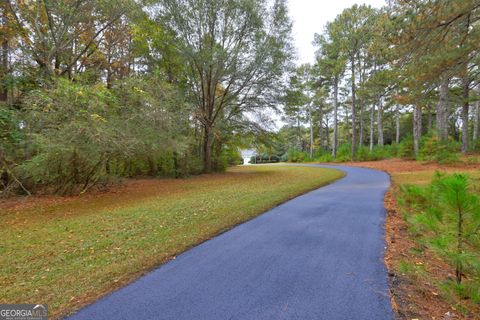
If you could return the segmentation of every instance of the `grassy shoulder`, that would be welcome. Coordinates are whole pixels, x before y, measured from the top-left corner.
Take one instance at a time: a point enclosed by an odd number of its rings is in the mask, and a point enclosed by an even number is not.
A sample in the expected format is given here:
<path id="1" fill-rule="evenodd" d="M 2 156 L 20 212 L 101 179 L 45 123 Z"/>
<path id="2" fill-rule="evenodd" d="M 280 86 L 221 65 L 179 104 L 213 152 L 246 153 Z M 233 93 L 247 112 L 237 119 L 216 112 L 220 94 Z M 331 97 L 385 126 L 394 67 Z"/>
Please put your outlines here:
<path id="1" fill-rule="evenodd" d="M 134 181 L 114 191 L 67 198 L 54 197 L 32 198 L 25 202 L 1 202 L 0 249 L 0 303 L 47 303 L 53 317 L 58 317 L 94 300 L 100 296 L 131 281 L 140 275 L 189 248 L 261 213 L 291 198 L 331 182 L 343 176 L 341 171 L 319 168 L 284 166 L 253 166 L 232 168 L 227 173 L 201 176 L 188 179 L 168 180 L 148 180 Z"/>
<path id="2" fill-rule="evenodd" d="M 385 171 L 390 174 L 392 182 L 391 188 L 385 198 L 385 206 L 388 212 L 385 226 L 387 248 L 385 256 L 385 261 L 390 273 L 390 287 L 393 306 L 397 313 L 399 319 L 477 319 L 476 315 L 480 314 L 480 306 L 471 299 L 462 298 L 451 284 L 455 276 L 454 268 L 446 259 L 425 242 L 425 234 L 419 234 L 412 224 L 412 218 L 421 212 L 420 208 L 413 209 L 397 202 L 402 195 L 402 186 L 413 185 L 422 187 L 428 185 L 434 177 L 437 171 L 445 174 L 466 173 L 471 178 L 470 182 L 473 191 L 478 192 L 480 185 L 480 174 L 477 164 L 471 162 L 468 164 L 440 165 L 436 163 L 391 159 L 382 161 L 355 163 L 350 165 L 372 168 Z M 472 275 L 466 271 L 467 281 L 474 280 Z M 477 255 L 480 256 L 480 250 L 476 249 Z"/>

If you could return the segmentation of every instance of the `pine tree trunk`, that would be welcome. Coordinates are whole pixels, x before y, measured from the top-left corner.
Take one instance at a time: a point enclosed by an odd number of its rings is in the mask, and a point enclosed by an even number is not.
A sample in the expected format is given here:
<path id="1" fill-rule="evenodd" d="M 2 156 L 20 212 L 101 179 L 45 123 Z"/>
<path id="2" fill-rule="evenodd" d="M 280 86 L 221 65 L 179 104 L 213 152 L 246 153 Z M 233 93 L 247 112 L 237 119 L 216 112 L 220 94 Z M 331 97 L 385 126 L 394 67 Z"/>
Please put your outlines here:
<path id="1" fill-rule="evenodd" d="M 436 114 L 437 128 L 437 135 L 439 140 L 444 142 L 448 140 L 448 97 L 449 85 L 450 79 L 446 77 L 442 79 L 439 90 L 439 100 L 437 106 Z"/>
<path id="2" fill-rule="evenodd" d="M 300 124 L 300 118 L 297 114 L 297 142 L 298 150 L 304 151 L 302 147 L 302 136 Z"/>
<path id="3" fill-rule="evenodd" d="M 364 104 L 362 100 L 360 100 L 359 103 L 360 112 L 359 119 L 359 147 L 362 147 L 364 143 L 365 138 L 364 135 L 365 128 L 364 117 Z M 358 65 L 358 71 L 359 83 L 360 87 L 363 83 L 364 79 L 364 67 L 362 66 L 362 62 L 360 56 L 360 52 L 359 50 L 357 55 Z"/>
<path id="4" fill-rule="evenodd" d="M 472 146 L 475 150 L 476 148 L 478 137 L 478 126 L 479 122 L 478 118 L 479 114 L 479 106 L 480 102 L 478 101 L 477 101 L 474 106 L 473 115 L 473 119 Z"/>
<path id="5" fill-rule="evenodd" d="M 334 118 L 333 139 L 332 154 L 333 158 L 336 158 L 337 154 L 338 142 L 338 77 L 335 77 L 334 82 L 334 98 L 333 96 L 334 102 Z"/>
<path id="6" fill-rule="evenodd" d="M 310 104 L 309 107 L 309 115 L 310 133 L 310 150 L 309 155 L 310 153 L 310 158 L 313 158 L 314 142 L 314 138 L 313 121 L 312 117 L 313 119 L 312 108 Z"/>
<path id="7" fill-rule="evenodd" d="M 477 100 L 475 104 L 474 114 L 473 121 L 473 135 L 472 139 L 473 147 L 476 151 L 477 147 L 478 139 L 479 127 L 480 107 L 480 100 Z M 477 88 L 477 91 L 480 96 L 480 84 Z"/>
<path id="8" fill-rule="evenodd" d="M 383 122 L 383 103 L 381 99 L 379 99 L 379 107 L 377 112 L 377 116 L 378 134 L 378 145 L 382 147 L 384 146 L 384 141 Z"/>
<path id="9" fill-rule="evenodd" d="M 352 130 L 351 139 L 351 146 L 352 160 L 355 160 L 356 150 L 357 135 L 356 134 L 356 98 L 355 77 L 355 59 L 353 55 L 351 58 L 351 88 L 352 92 L 351 123 L 351 132 Z"/>
<path id="10" fill-rule="evenodd" d="M 374 141 L 374 122 L 375 104 L 372 104 L 372 106 L 370 112 L 370 139 L 369 144 L 370 142 L 369 149 L 371 153 L 373 151 Z"/>
<path id="11" fill-rule="evenodd" d="M 321 105 L 319 108 L 319 132 L 318 130 L 319 136 L 319 140 L 320 150 L 323 150 L 324 145 L 324 141 L 323 118 L 323 111 Z"/>
<path id="12" fill-rule="evenodd" d="M 427 117 L 427 132 L 430 133 L 432 129 L 433 122 L 433 118 L 432 113 L 431 106 L 428 106 L 427 111 L 428 112 Z"/>
<path id="13" fill-rule="evenodd" d="M 416 158 L 419 154 L 420 141 L 421 137 L 422 127 L 422 111 L 420 106 L 416 105 L 415 107 L 414 105 L 413 118 L 413 133 L 414 151 L 414 155 Z"/>
<path id="14" fill-rule="evenodd" d="M 470 83 L 469 78 L 467 73 L 463 78 L 462 80 L 463 92 L 463 102 L 461 115 L 462 123 L 462 145 L 461 149 L 462 153 L 466 153 L 468 150 L 468 129 L 469 107 L 469 87 Z"/>
<path id="15" fill-rule="evenodd" d="M 359 133 L 359 146 L 362 147 L 365 139 L 364 138 L 364 110 L 363 103 L 361 103 L 360 106 L 360 111 L 359 120 L 360 124 Z"/>
<path id="16" fill-rule="evenodd" d="M 327 149 L 329 149 L 330 145 L 330 137 L 329 130 L 330 128 L 328 122 L 329 124 L 329 120 L 327 116 L 326 118 L 325 127 L 325 142 L 324 147 Z"/>
<path id="17" fill-rule="evenodd" d="M 468 69 L 469 65 L 468 61 L 470 57 L 467 54 L 467 59 L 464 64 L 464 73 L 462 78 L 463 96 L 463 101 L 461 114 L 462 124 L 461 131 L 462 129 L 462 144 L 461 151 L 464 155 L 468 150 L 468 138 L 469 140 L 468 131 L 469 106 L 470 84 L 469 70 Z M 469 33 L 471 13 L 468 13 L 465 17 L 465 23 L 463 27 L 465 38 L 467 38 Z M 461 47 L 464 47 L 465 44 L 462 40 Z"/>
<path id="18" fill-rule="evenodd" d="M 396 112 L 395 123 L 396 131 L 396 135 L 395 140 L 396 144 L 399 144 L 400 142 L 400 111 L 398 106 L 397 105 Z"/>

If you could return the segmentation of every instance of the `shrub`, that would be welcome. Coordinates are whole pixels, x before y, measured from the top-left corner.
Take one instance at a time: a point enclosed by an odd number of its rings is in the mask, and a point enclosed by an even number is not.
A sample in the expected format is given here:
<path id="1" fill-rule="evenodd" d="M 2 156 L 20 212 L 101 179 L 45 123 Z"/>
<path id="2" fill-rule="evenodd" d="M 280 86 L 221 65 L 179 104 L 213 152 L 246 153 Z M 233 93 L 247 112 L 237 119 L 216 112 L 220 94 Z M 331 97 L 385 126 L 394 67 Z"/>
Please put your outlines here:
<path id="1" fill-rule="evenodd" d="M 257 156 L 252 156 L 250 160 L 250 163 L 254 164 L 269 163 L 276 163 L 280 161 L 281 159 L 282 158 L 276 155 L 264 153 L 265 154 L 255 155 Z M 288 157 L 287 160 L 288 162 Z"/>
<path id="2" fill-rule="evenodd" d="M 334 159 L 331 153 L 323 153 L 325 154 L 321 155 L 317 158 L 318 162 L 333 162 L 334 160 Z"/>
<path id="3" fill-rule="evenodd" d="M 337 152 L 336 162 L 342 162 L 351 161 L 351 144 L 347 143 L 346 143 L 339 145 Z"/>
<path id="4" fill-rule="evenodd" d="M 108 89 L 101 85 L 90 86 L 61 79 L 49 87 L 31 91 L 24 102 L 30 106 L 23 116 L 25 120 L 24 131 L 31 149 L 15 170 L 21 180 L 31 188 L 44 187 L 53 188 L 55 192 L 63 194 L 83 191 L 98 183 L 105 183 L 117 177 L 128 177 L 138 175 L 177 177 L 187 175 L 197 169 L 197 162 L 191 160 L 194 148 L 174 123 L 175 117 L 182 116 L 173 112 L 179 102 L 169 85 L 155 80 L 147 81 L 125 81 L 120 88 Z M 219 158 L 217 164 L 224 160 Z"/>
<path id="5" fill-rule="evenodd" d="M 458 154 L 460 150 L 460 146 L 458 142 L 453 141 L 451 138 L 445 142 L 438 141 L 437 135 L 429 135 L 422 138 L 421 145 L 419 152 L 419 160 L 434 161 L 444 164 L 454 163 L 459 161 L 459 157 Z"/>
<path id="6" fill-rule="evenodd" d="M 300 151 L 292 149 L 291 148 L 288 152 L 288 161 L 291 162 L 304 162 L 305 159 L 308 158 L 307 153 L 305 152 Z"/>
<path id="7" fill-rule="evenodd" d="M 403 159 L 414 159 L 414 147 L 413 138 L 410 136 L 406 136 L 400 143 L 397 150 L 397 156 Z"/>
<path id="8" fill-rule="evenodd" d="M 437 173 L 431 184 L 425 187 L 407 186 L 402 188 L 401 203 L 408 213 L 408 219 L 416 235 L 421 242 L 444 258 L 452 267 L 455 273 L 455 283 L 445 282 L 459 294 L 463 297 L 478 299 L 480 287 L 480 237 L 479 233 L 480 225 L 480 202 L 478 196 L 469 189 L 469 177 L 460 173 L 447 176 Z"/>

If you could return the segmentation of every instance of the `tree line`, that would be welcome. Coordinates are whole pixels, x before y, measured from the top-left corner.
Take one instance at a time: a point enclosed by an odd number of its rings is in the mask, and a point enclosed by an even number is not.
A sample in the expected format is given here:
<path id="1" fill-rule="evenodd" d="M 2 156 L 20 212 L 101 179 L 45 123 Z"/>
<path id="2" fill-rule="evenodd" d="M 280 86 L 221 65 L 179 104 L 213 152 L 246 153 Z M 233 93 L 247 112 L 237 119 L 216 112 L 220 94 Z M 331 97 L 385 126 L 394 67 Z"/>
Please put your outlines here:
<path id="1" fill-rule="evenodd" d="M 266 1 L 252 0 L 115 0 L 42 0 L 32 1 L 0 0 L 0 189 L 2 193 L 44 191 L 64 194 L 85 191 L 94 185 L 111 181 L 116 178 L 142 175 L 176 177 L 219 170 L 239 159 L 238 147 L 255 135 L 266 132 L 265 124 L 252 120 L 254 115 L 261 118 L 266 109 L 278 107 L 286 72 L 291 66 L 292 54 L 289 16 L 285 0 Z"/>
<path id="2" fill-rule="evenodd" d="M 480 106 L 479 64 L 480 28 L 480 4 L 473 0 L 418 0 L 412 1 L 398 0 L 388 2 L 384 7 L 377 9 L 364 5 L 355 5 L 345 10 L 325 26 L 324 31 L 315 35 L 313 42 L 316 48 L 315 63 L 302 65 L 290 76 L 289 88 L 284 96 L 284 119 L 285 124 L 271 144 L 263 147 L 265 152 L 285 154 L 290 151 L 290 158 L 296 159 L 295 152 L 302 151 L 305 157 L 313 158 L 320 154 L 326 160 L 339 159 L 338 152 L 342 153 L 341 160 L 359 159 L 381 157 L 392 150 L 402 153 L 414 158 L 430 152 L 444 152 L 448 155 L 458 151 L 464 153 L 478 150 Z"/>

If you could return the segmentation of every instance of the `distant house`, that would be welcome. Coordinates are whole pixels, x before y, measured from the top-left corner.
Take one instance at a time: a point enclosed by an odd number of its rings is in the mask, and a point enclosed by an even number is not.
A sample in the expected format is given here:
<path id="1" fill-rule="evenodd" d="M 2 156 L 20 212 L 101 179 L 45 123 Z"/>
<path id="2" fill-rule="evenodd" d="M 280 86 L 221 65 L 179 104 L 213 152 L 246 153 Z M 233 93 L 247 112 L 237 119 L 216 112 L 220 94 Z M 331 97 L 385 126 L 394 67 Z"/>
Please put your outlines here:
<path id="1" fill-rule="evenodd" d="M 241 153 L 243 160 L 243 164 L 246 165 L 250 164 L 250 160 L 252 156 L 256 155 L 256 151 L 251 149 L 246 149 L 248 150 L 242 150 Z"/>

